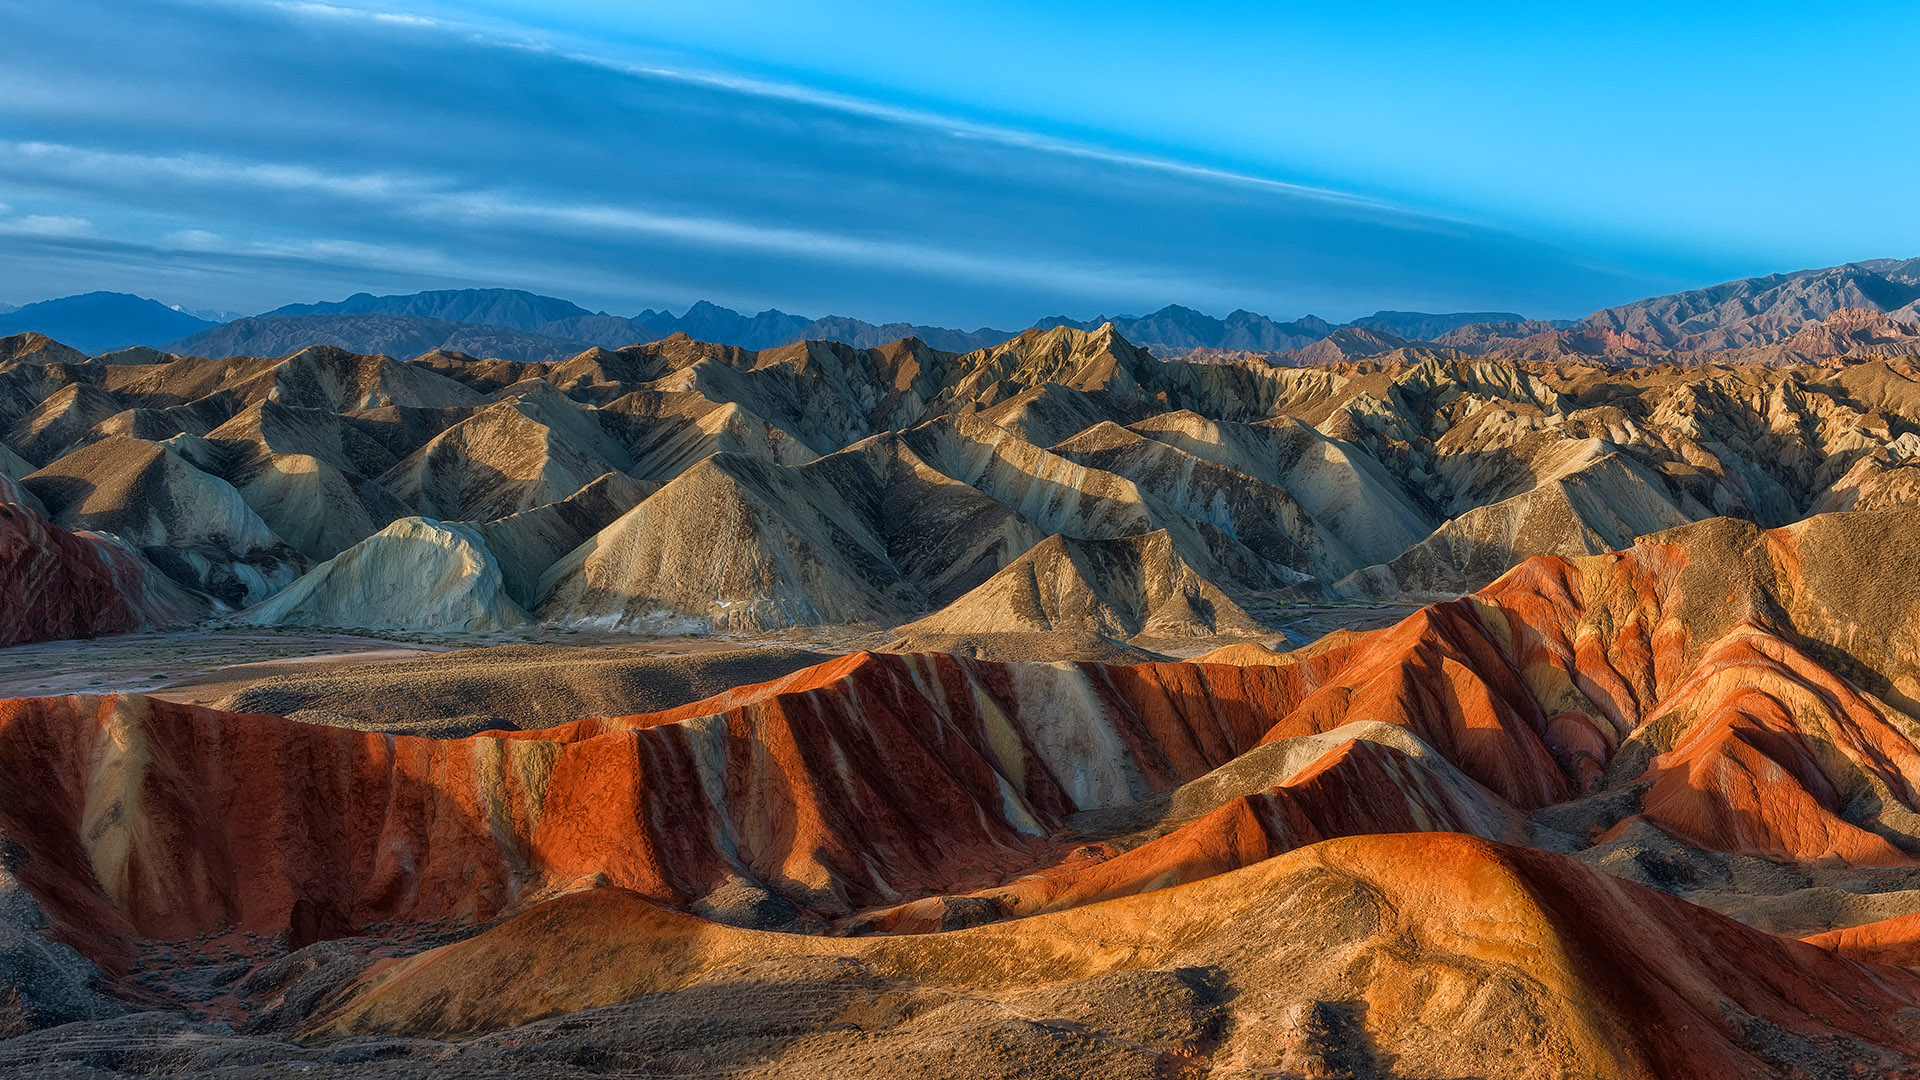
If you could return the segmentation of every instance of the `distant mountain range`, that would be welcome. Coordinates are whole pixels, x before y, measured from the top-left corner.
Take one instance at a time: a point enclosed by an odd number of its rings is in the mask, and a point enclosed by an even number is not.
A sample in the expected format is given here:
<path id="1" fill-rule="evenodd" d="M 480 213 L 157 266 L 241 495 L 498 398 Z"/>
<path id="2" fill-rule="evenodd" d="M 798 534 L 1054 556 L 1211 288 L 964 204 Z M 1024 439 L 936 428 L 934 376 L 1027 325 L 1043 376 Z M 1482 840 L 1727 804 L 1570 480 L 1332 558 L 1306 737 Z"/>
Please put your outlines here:
<path id="1" fill-rule="evenodd" d="M 569 301 L 512 289 L 437 291 L 377 297 L 363 292 L 339 302 L 291 305 L 266 313 L 264 318 L 300 318 L 377 315 L 391 317 L 420 318 L 509 329 L 553 339 L 617 347 L 683 333 L 703 341 L 759 350 L 806 339 L 838 340 L 857 347 L 868 347 L 913 336 L 946 351 L 964 352 L 1000 343 L 1016 333 L 982 328 L 973 332 L 901 323 L 879 325 L 844 317 L 812 319 L 771 309 L 749 316 L 702 300 L 681 316 L 649 308 L 631 319 L 587 310 Z M 351 323 L 315 324 L 338 334 Z"/>
<path id="2" fill-rule="evenodd" d="M 25 305 L 0 314 L 0 337 L 28 330 L 40 332 L 92 355 L 137 345 L 159 345 L 216 325 L 158 302 L 125 293 L 93 292 Z"/>
<path id="3" fill-rule="evenodd" d="M 1109 321 L 1130 341 L 1169 350 L 1183 351 L 1204 348 L 1261 351 L 1281 351 L 1295 349 L 1327 336 L 1335 326 L 1311 314 L 1296 321 L 1282 323 L 1252 312 L 1237 309 L 1222 320 L 1185 307 L 1170 305 L 1143 317 L 1101 316 L 1082 321 L 1059 316 L 1042 319 L 1035 325 L 1044 330 L 1063 325 L 1090 331 Z"/>
<path id="4" fill-rule="evenodd" d="M 658 334 L 600 336 L 595 340 L 561 337 L 477 323 L 457 322 L 430 317 L 380 314 L 323 314 L 315 315 L 267 315 L 240 319 L 184 337 L 166 346 L 168 352 L 212 357 L 285 355 L 313 345 L 327 345 L 359 353 L 380 353 L 397 357 L 412 357 L 436 350 L 530 362 L 565 359 L 598 345 L 612 347 L 659 338 Z"/>
<path id="5" fill-rule="evenodd" d="M 1467 326 L 1511 323 L 1527 321 L 1523 316 L 1507 312 L 1478 312 L 1435 315 L 1417 312 L 1383 311 L 1349 323 L 1348 327 L 1384 333 L 1410 341 L 1430 341 Z M 1574 325 L 1572 320 L 1545 320 L 1543 324 L 1556 330 Z"/>
<path id="6" fill-rule="evenodd" d="M 1878 260 L 1735 281 L 1603 310 L 1581 321 L 1576 328 L 1614 331 L 1674 350 L 1710 350 L 1771 345 L 1791 337 L 1810 322 L 1823 320 L 1844 308 L 1883 312 L 1897 322 L 1920 321 L 1920 260 Z"/>
<path id="7" fill-rule="evenodd" d="M 1914 348 L 1914 337 L 1920 330 L 1920 259 L 1882 259 L 1733 281 L 1605 309 L 1569 325 L 1530 321 L 1460 325 L 1432 339 L 1434 345 L 1473 353 L 1548 360 L 1564 357 L 1597 357 L 1629 362 L 1649 360 L 1692 362 L 1712 357 L 1737 362 L 1789 363 L 1826 356 Z"/>
<path id="8" fill-rule="evenodd" d="M 1224 360 L 1258 358 L 1285 364 L 1320 363 L 1382 354 L 1414 343 L 1475 353 L 1547 359 L 1558 356 L 1687 357 L 1729 350 L 1795 350 L 1801 345 L 1900 339 L 1900 332 L 1865 328 L 1857 312 L 1876 314 L 1892 325 L 1920 325 L 1920 259 L 1883 259 L 1736 281 L 1613 307 L 1579 320 L 1534 320 L 1513 312 L 1435 313 L 1386 311 L 1338 325 L 1310 314 L 1288 322 L 1240 309 L 1220 319 L 1176 304 L 1142 316 L 1047 317 L 1034 324 L 1039 330 L 1065 326 L 1088 331 L 1110 321 L 1123 336 L 1162 355 Z M 0 304 L 0 335 L 34 330 L 93 354 L 142 344 L 197 356 L 282 355 L 316 343 L 405 357 L 438 349 L 528 362 L 567 357 L 593 346 L 617 348 L 683 333 L 697 340 L 758 350 L 814 338 L 866 348 L 913 336 L 944 352 L 965 352 L 1005 343 L 1017 332 L 982 327 L 971 331 L 898 322 L 878 324 L 843 316 L 812 318 L 771 309 L 750 316 L 703 300 L 679 315 L 651 308 L 629 317 L 593 311 L 567 300 L 512 289 L 461 289 L 383 296 L 359 293 L 340 301 L 288 305 L 260 315 L 219 322 L 131 294 L 98 292 L 15 307 Z M 1843 311 L 1847 334 L 1802 332 Z"/>
<path id="9" fill-rule="evenodd" d="M 291 305 L 204 331 L 169 344 L 170 351 L 214 355 L 274 355 L 310 344 L 329 344 L 358 351 L 384 351 L 397 356 L 437 348 L 528 361 L 571 355 L 593 345 L 614 348 L 683 333 L 697 340 L 760 350 L 809 339 L 833 340 L 864 349 L 913 336 L 945 352 L 965 352 L 1000 344 L 1018 333 L 984 327 L 971 331 L 898 322 L 881 325 L 839 315 L 814 319 L 770 309 L 751 316 L 702 300 L 679 316 L 650 308 L 631 318 L 590 311 L 569 301 L 514 289 L 435 291 L 391 296 L 355 295 L 342 301 Z M 1040 320 L 1034 327 L 1092 329 L 1110 321 L 1126 336 L 1170 355 L 1212 349 L 1268 354 L 1301 349 L 1347 328 L 1376 330 L 1400 338 L 1433 336 L 1472 322 L 1520 322 L 1523 316 L 1505 312 L 1440 314 L 1384 311 L 1341 327 L 1311 315 L 1287 323 L 1241 309 L 1222 319 L 1172 304 L 1145 316 L 1100 316 L 1086 321 L 1057 316 Z"/>
<path id="10" fill-rule="evenodd" d="M 1289 323 L 1241 309 L 1219 319 L 1185 307 L 1171 305 L 1144 317 L 1100 316 L 1082 322 L 1058 315 L 1035 323 L 1041 330 L 1063 325 L 1089 331 L 1109 321 L 1128 339 L 1170 353 L 1206 350 L 1271 353 L 1301 349 L 1347 328 L 1377 331 L 1403 340 L 1428 340 L 1464 325 L 1521 321 L 1525 316 L 1504 312 L 1483 312 L 1440 314 L 1414 312 L 1384 311 L 1344 324 L 1332 324 L 1311 314 Z"/>

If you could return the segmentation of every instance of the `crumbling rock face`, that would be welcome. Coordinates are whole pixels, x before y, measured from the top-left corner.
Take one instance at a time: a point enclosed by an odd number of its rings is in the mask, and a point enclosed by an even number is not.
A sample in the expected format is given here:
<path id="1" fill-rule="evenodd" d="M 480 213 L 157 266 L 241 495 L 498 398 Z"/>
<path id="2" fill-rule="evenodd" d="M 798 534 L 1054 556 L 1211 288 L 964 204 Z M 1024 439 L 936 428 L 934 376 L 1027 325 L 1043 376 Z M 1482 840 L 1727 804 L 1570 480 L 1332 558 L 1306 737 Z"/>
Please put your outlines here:
<path id="1" fill-rule="evenodd" d="M 100 992 L 104 979 L 100 971 L 72 947 L 48 940 L 41 932 L 47 926 L 39 905 L 0 863 L 0 988 L 0 1041 L 37 1029 L 73 1022 L 102 1019 L 132 1011 L 126 1003 Z"/>

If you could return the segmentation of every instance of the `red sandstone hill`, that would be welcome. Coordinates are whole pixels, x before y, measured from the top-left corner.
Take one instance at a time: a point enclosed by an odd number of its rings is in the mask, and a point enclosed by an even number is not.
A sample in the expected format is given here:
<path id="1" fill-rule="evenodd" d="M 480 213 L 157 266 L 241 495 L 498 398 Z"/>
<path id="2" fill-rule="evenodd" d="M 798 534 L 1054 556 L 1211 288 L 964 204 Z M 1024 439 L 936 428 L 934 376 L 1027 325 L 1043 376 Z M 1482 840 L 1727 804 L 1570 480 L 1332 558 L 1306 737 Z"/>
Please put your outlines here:
<path id="1" fill-rule="evenodd" d="M 1303 1072 L 1297 1053 L 1440 1064 L 1434 1030 L 1450 1030 L 1476 1075 L 1526 1075 L 1544 1059 L 1564 1075 L 1789 1076 L 1825 1055 L 1864 1075 L 1912 1075 L 1912 976 L 1839 958 L 1906 960 L 1907 924 L 1828 914 L 1812 946 L 1742 927 L 1703 908 L 1777 926 L 1848 895 L 1890 898 L 1920 874 L 1920 592 L 1880 567 L 1920 562 L 1920 510 L 1827 514 L 1775 531 L 1722 519 L 1654 535 L 1617 554 L 1531 560 L 1477 594 L 1294 654 L 1241 654 L 1234 663 L 1006 664 L 950 656 L 859 653 L 665 711 L 448 740 L 390 736 L 117 696 L 0 701 L 0 823 L 11 873 L 38 902 L 52 935 L 119 977 L 128 994 L 184 993 L 213 937 L 240 968 L 267 972 L 279 949 L 338 939 L 391 955 L 492 926 L 473 940 L 382 967 L 335 966 L 279 1021 L 330 1037 L 355 1030 L 449 1036 L 696 988 L 756 959 L 819 981 L 823 957 L 899 988 L 994 996 L 1146 969 L 1214 966 L 1242 998 L 1226 1035 L 1180 1042 L 1181 1060 Z M 1287 1040 L 1255 1039 L 1267 1007 L 1247 995 L 1270 978 L 1290 1012 Z M 263 1006 L 263 981 L 206 989 L 237 1017 Z M 548 970 L 522 994 L 485 973 Z M 809 1044 L 837 1063 L 845 1043 Z M 1304 983 L 1261 972 L 1321 971 Z M 1665 897 L 1595 871 L 1658 885 Z"/>
<path id="2" fill-rule="evenodd" d="M 85 637 L 189 622 L 203 614 L 206 606 L 157 573 L 129 546 L 93 532 L 69 532 L 49 521 L 33 499 L 13 481 L 0 474 L 0 646 L 52 639 Z"/>
<path id="3" fill-rule="evenodd" d="M 895 993 L 1007 1000 L 1138 972 L 1206 965 L 1237 992 L 1232 1023 L 1217 1040 L 1161 1038 L 1161 1055 L 1226 1072 L 1251 1068 L 1303 1075 L 1342 1059 L 1392 1063 L 1401 1075 L 1747 1077 L 1839 1059 L 1891 1076 L 1920 1075 L 1913 1010 L 1920 997 L 1920 978 L 1907 971 L 1863 965 L 1788 939 L 1773 937 L 1644 888 L 1608 878 L 1564 857 L 1452 835 L 1388 835 L 1335 840 L 1199 883 L 1012 923 L 937 935 L 847 940 L 741 931 L 664 909 L 624 890 L 600 890 L 549 901 L 475 938 L 384 967 L 343 990 L 324 1011 L 318 1032 L 481 1032 L 648 995 L 656 1001 L 752 963 L 798 957 L 833 957 L 889 980 Z M 1363 1016 L 1368 1045 L 1356 1047 L 1341 1026 Z M 806 1061 L 794 1062 L 859 1070 L 859 1057 Z"/>
<path id="4" fill-rule="evenodd" d="M 1863 961 L 1911 968 L 1920 966 L 1920 912 L 1808 936 L 1805 940 L 1848 957 Z"/>

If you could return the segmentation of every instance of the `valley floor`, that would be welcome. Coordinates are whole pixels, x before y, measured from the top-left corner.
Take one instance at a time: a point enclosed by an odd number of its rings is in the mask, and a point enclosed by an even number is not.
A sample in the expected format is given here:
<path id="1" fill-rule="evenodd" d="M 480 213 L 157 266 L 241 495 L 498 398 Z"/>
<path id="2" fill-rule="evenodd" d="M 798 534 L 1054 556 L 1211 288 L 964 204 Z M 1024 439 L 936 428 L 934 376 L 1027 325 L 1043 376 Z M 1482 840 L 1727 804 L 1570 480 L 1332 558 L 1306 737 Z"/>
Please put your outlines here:
<path id="1" fill-rule="evenodd" d="M 887 647 L 893 635 L 870 627 L 824 626 L 756 633 L 651 635 L 541 625 L 486 632 L 381 631 L 377 634 L 296 627 L 268 628 L 212 625 L 189 629 L 104 635 L 93 639 L 40 642 L 0 648 L 0 698 L 136 692 L 182 703 L 209 705 L 265 680 L 424 658 L 440 652 L 529 645 L 652 658 L 689 657 L 753 648 L 800 649 L 826 654 Z M 1373 630 L 1394 624 L 1415 609 L 1411 606 L 1367 601 L 1275 602 L 1252 608 L 1272 634 L 1260 641 L 1279 651 L 1304 646 L 1335 630 Z M 1030 661 L 1087 659 L 1084 640 L 1067 635 L 974 635 L 991 653 L 996 639 L 1018 638 Z M 1240 639 L 1196 638 L 1178 641 L 1157 641 L 1141 658 L 1185 659 Z"/>

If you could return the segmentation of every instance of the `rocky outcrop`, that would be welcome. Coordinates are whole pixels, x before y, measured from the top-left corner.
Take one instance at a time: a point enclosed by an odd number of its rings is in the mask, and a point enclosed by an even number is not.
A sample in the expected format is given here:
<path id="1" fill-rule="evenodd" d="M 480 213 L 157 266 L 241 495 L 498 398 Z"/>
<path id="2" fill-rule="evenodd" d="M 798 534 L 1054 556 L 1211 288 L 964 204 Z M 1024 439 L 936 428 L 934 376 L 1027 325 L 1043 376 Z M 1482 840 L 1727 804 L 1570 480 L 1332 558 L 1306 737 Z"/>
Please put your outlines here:
<path id="1" fill-rule="evenodd" d="M 373 479 L 397 464 L 397 458 L 382 440 L 340 415 L 321 410 L 291 407 L 269 400 L 252 405 L 208 433 L 203 443 L 194 444 L 203 467 L 219 472 L 280 537 L 312 561 L 323 561 L 337 554 L 411 511 L 394 493 Z"/>
<path id="2" fill-rule="evenodd" d="M 714 455 L 666 485 L 550 568 L 541 581 L 538 613 L 547 620 L 663 630 L 718 627 L 741 630 L 832 622 L 893 623 L 911 610 L 909 595 L 876 534 L 871 492 L 835 484 L 832 468 L 818 464 L 786 470 L 746 456 Z"/>
<path id="3" fill-rule="evenodd" d="M 0 1041 L 37 1029 L 116 1016 L 132 1011 L 129 1005 L 100 991 L 106 980 L 99 970 L 71 947 L 45 938 L 46 921 L 37 902 L 4 867 L 0 867 L 0 987 Z"/>
<path id="4" fill-rule="evenodd" d="M 278 595 L 237 615 L 237 621 L 259 626 L 346 626 L 381 629 L 486 631 L 529 622 L 529 615 L 508 596 L 501 568 L 479 533 L 470 526 L 409 516 L 321 564 Z"/>
<path id="5" fill-rule="evenodd" d="M 624 443 L 602 428 L 598 412 L 573 402 L 544 382 L 535 382 L 527 392 L 479 411 L 440 434 L 380 477 L 383 485 L 420 514 L 452 520 L 489 521 L 568 498 L 599 477 L 634 465 Z"/>

